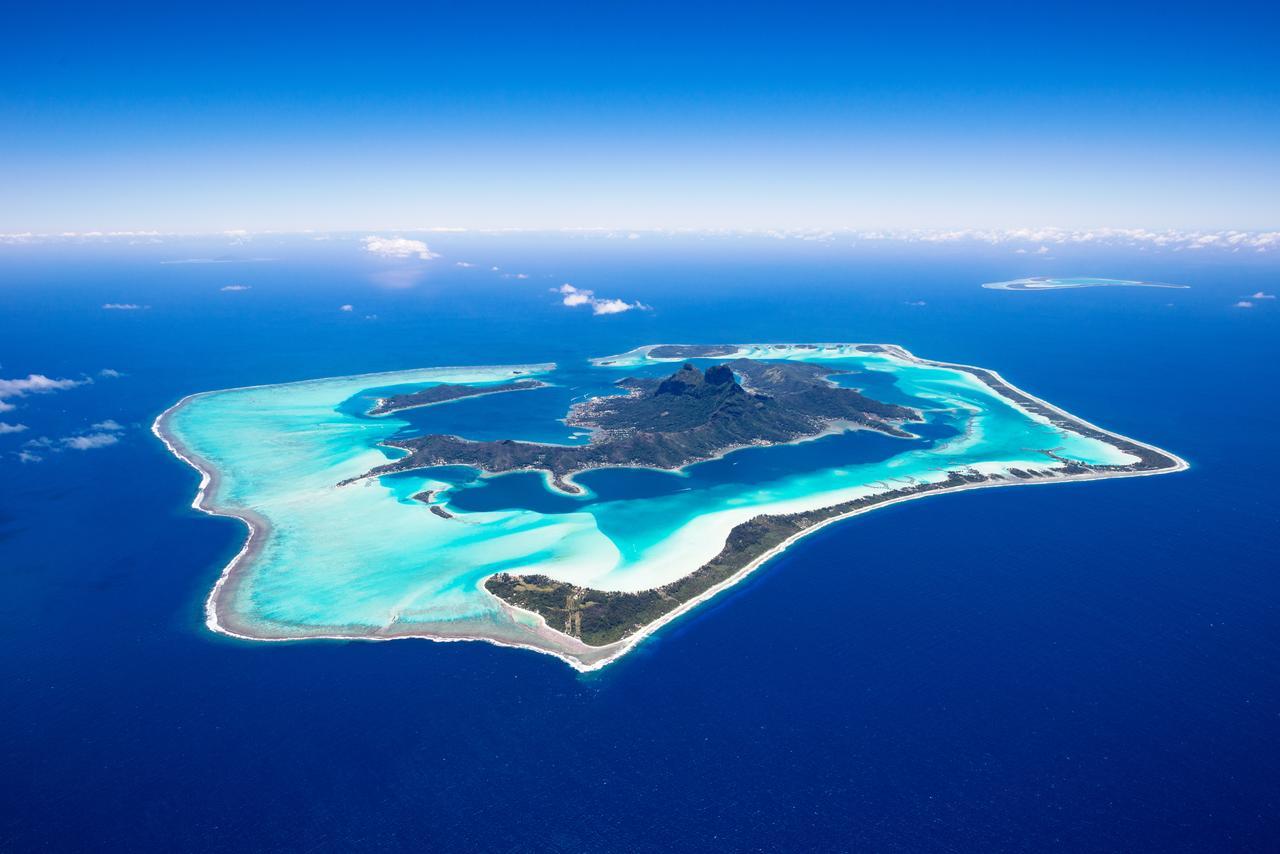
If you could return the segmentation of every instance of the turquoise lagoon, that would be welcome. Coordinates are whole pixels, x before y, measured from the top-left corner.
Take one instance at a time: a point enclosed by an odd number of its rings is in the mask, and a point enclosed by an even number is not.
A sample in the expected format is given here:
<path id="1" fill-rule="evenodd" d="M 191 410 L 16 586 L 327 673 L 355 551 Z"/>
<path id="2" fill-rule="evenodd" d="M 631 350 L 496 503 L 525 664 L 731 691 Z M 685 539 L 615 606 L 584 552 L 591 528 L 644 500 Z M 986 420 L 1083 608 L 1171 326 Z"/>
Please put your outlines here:
<path id="1" fill-rule="evenodd" d="M 898 352 L 865 352 L 852 345 L 793 346 L 741 346 L 737 357 L 815 361 L 846 371 L 835 380 L 880 399 L 916 406 L 927 418 L 910 440 L 867 431 L 848 431 L 785 446 L 746 448 L 678 472 L 606 468 L 578 475 L 584 494 L 570 496 L 552 488 L 540 473 L 520 472 L 491 476 L 456 466 L 408 472 L 337 486 L 400 453 L 379 445 L 390 437 L 426 432 L 550 442 L 588 441 L 561 420 L 571 402 L 612 390 L 623 376 L 667 374 L 679 360 L 656 359 L 644 348 L 585 364 L 431 368 L 209 392 L 186 398 L 157 421 L 157 433 L 208 478 L 198 507 L 246 519 L 255 534 L 209 599 L 209 623 L 214 628 L 259 640 L 324 636 L 478 638 L 539 648 L 582 662 L 593 660 L 581 643 L 546 628 L 538 617 L 507 607 L 480 586 L 495 572 L 542 573 L 563 581 L 610 590 L 640 591 L 683 577 L 719 553 L 731 528 L 761 513 L 788 513 L 833 505 L 914 482 L 944 480 L 952 470 L 1006 474 L 1010 468 L 1063 466 L 1042 452 L 1091 464 L 1128 465 L 1135 458 L 1104 442 L 1059 429 L 1008 401 L 969 373 Z M 465 399 L 377 417 L 365 414 L 378 396 L 442 383 L 501 383 L 517 375 L 544 380 L 546 388 Z M 441 518 L 413 496 L 426 490 L 454 518 Z"/>

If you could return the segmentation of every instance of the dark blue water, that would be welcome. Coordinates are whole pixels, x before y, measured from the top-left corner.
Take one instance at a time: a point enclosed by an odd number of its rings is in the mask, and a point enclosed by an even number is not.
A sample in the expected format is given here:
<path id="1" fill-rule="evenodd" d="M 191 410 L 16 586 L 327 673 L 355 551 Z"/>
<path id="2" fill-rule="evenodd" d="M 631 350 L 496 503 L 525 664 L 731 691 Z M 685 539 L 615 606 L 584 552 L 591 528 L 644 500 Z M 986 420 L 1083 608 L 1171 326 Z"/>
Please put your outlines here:
<path id="1" fill-rule="evenodd" d="M 382 289 L 352 243 L 260 243 L 230 251 L 275 262 L 164 266 L 160 260 L 218 253 L 202 247 L 6 247 L 0 250 L 0 376 L 124 374 L 53 395 L 22 398 L 1 420 L 29 425 L 27 433 L 0 436 L 0 762 L 0 850 L 615 850 L 1136 851 L 1274 850 L 1280 834 L 1280 596 L 1275 439 L 1280 423 L 1280 305 L 1230 309 L 1241 296 L 1280 285 L 1277 265 L 1252 256 L 1080 255 L 1033 263 L 1000 250 L 907 253 L 744 245 L 460 238 L 434 246 L 447 256 L 529 272 L 523 282 L 442 266 L 412 288 Z M 892 340 L 926 356 L 988 366 L 1072 412 L 1184 455 L 1194 467 L 1185 475 L 963 493 L 887 508 L 819 533 L 604 672 L 582 677 L 549 657 L 477 644 L 384 643 L 243 644 L 204 631 L 201 601 L 243 538 L 240 524 L 189 510 L 196 479 L 145 431 L 152 417 L 183 394 L 204 389 L 442 363 L 572 361 L 653 341 Z M 979 290 L 977 283 L 1032 274 L 1099 275 L 1192 283 L 1192 291 L 1100 289 L 1026 295 Z M 13 453 L 34 436 L 60 440 L 109 417 L 127 426 L 119 445 L 19 463 Z M 564 281 L 653 305 L 654 311 L 600 319 L 557 305 L 547 289 Z M 135 302 L 151 309 L 103 312 L 102 302 Z"/>

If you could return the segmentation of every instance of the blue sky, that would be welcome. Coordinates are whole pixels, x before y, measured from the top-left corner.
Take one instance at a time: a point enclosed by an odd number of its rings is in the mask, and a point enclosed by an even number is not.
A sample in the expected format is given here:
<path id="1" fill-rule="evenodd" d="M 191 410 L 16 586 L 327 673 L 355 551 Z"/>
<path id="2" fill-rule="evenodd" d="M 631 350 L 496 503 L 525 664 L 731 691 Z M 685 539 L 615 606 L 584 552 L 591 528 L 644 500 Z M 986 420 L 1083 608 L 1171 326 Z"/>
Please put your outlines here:
<path id="1" fill-rule="evenodd" d="M 376 229 L 418 227 L 797 228 L 1098 227 L 1267 229 L 1280 225 L 1280 14 L 1271 6 L 1090 5 L 863 8 L 809 4 L 451 4 L 412 6 L 218 6 L 22 4 L 7 11 L 0 55 L 0 232 L 73 230 Z"/>

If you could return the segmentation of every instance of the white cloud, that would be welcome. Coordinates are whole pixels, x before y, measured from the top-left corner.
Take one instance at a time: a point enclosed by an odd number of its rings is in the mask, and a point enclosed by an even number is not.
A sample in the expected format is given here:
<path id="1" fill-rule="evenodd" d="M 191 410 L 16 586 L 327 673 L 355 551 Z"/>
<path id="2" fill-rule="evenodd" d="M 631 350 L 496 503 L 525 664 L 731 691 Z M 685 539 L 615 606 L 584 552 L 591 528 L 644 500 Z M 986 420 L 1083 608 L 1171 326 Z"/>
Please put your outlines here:
<path id="1" fill-rule="evenodd" d="M 1233 308 L 1246 309 L 1250 309 L 1254 308 L 1254 303 L 1250 301 L 1245 300 L 1241 300 L 1232 305 Z"/>
<path id="2" fill-rule="evenodd" d="M 1250 299 L 1257 300 L 1273 300 L 1277 298 L 1274 294 L 1269 294 L 1259 291 L 1251 295 Z"/>
<path id="3" fill-rule="evenodd" d="M 250 290 L 251 286 L 239 284 L 230 284 L 222 287 L 220 290 L 224 292 L 237 292 Z"/>
<path id="4" fill-rule="evenodd" d="M 106 378 L 119 378 L 125 376 L 122 372 L 109 368 L 105 368 L 99 371 L 99 376 Z"/>
<path id="5" fill-rule="evenodd" d="M 339 310 L 343 312 L 351 312 L 354 310 L 354 306 L 350 304 L 345 304 L 341 306 L 340 305 Z"/>
<path id="6" fill-rule="evenodd" d="M 0 399 L 0 413 L 16 410 L 16 406 L 6 402 Z"/>
<path id="7" fill-rule="evenodd" d="M 620 299 L 614 298 L 593 301 L 592 306 L 593 314 L 598 315 L 607 315 L 625 312 L 633 309 L 643 307 L 638 304 L 634 304 L 628 303 Z"/>
<path id="8" fill-rule="evenodd" d="M 477 266 L 471 262 L 462 261 L 455 262 L 455 266 L 462 268 L 471 268 Z"/>
<path id="9" fill-rule="evenodd" d="M 91 433 L 79 436 L 65 437 L 60 440 L 64 447 L 75 450 L 90 450 L 110 446 L 119 442 L 119 437 L 111 433 L 101 432 L 97 433 Z"/>
<path id="10" fill-rule="evenodd" d="M 651 229 L 650 234 L 692 234 L 733 238 L 764 236 L 781 240 L 828 241 L 843 238 L 858 241 L 896 241 L 941 243 L 971 241 L 995 244 L 1023 244 L 1028 246 L 1027 255 L 1041 245 L 1083 243 L 1140 246 L 1178 251 L 1194 249 L 1227 252 L 1253 251 L 1264 252 L 1280 250 L 1280 231 L 1200 230 L 1169 229 L 1158 231 L 1118 228 L 1067 229 L 1054 227 L 1030 227 L 1013 229 L 957 229 L 873 230 L 810 228 L 760 230 L 702 229 Z M 156 242 L 159 237 L 190 237 L 196 235 L 153 231 L 91 231 L 87 232 L 17 232 L 0 234 L 0 244 L 12 243 L 119 240 Z M 198 257 L 160 261 L 165 264 L 253 263 L 278 260 L 266 257 Z M 634 239 L 645 234 L 594 228 L 561 228 L 560 233 L 602 234 L 607 237 Z M 239 242 L 255 234 L 283 233 L 234 230 L 215 234 Z M 525 228 L 480 229 L 487 234 L 521 233 Z M 421 241 L 371 236 L 368 240 L 417 244 Z M 424 230 L 432 232 L 453 232 L 467 229 L 440 227 Z M 311 239 L 325 239 L 328 235 L 317 235 Z M 411 252 L 402 258 L 419 254 Z"/>
<path id="11" fill-rule="evenodd" d="M 28 429 L 26 425 L 22 424 L 13 424 L 4 422 L 0 422 L 0 435 L 20 433 L 25 431 Z"/>
<path id="12" fill-rule="evenodd" d="M 19 460 L 24 463 L 34 463 L 42 461 L 42 457 L 27 450 L 21 450 L 15 453 Z"/>
<path id="13" fill-rule="evenodd" d="M 158 243 L 162 232 L 154 231 L 90 231 L 82 232 L 35 233 L 31 232 L 0 234 L 0 243 L 22 243 L 34 241 L 61 241 L 68 240 L 77 241 L 92 240 L 97 241 L 110 240 L 124 240 L 132 245 L 141 242 Z M 148 238 L 144 242 L 138 238 Z"/>
<path id="14" fill-rule="evenodd" d="M 39 374 L 30 374 L 27 378 L 0 379 L 0 400 L 11 397 L 19 397 L 35 393 L 50 393 L 55 391 L 66 390 L 90 382 L 90 380 L 55 379 Z"/>
<path id="15" fill-rule="evenodd" d="M 102 306 L 103 309 L 110 310 L 141 310 L 151 308 L 148 306 L 131 303 L 107 303 Z"/>
<path id="16" fill-rule="evenodd" d="M 1213 250 L 1237 252 L 1248 249 L 1263 253 L 1280 247 L 1280 231 L 1191 231 L 1172 229 L 1157 231 L 1118 228 L 1068 229 L 1051 227 L 1047 228 L 997 229 L 850 231 L 837 233 L 857 240 L 868 241 L 895 241 L 945 244 L 970 242 L 993 244 L 1023 244 L 1025 248 L 1013 250 L 1018 254 L 1046 254 L 1054 245 L 1087 244 L 1114 246 L 1147 247 L 1176 251 L 1189 250 Z M 763 231 L 766 236 L 782 239 L 814 239 L 814 230 Z"/>
<path id="17" fill-rule="evenodd" d="M 904 305 L 915 307 L 922 307 L 927 305 L 926 301 L 922 300 L 917 300 L 913 301 L 906 301 Z"/>
<path id="18" fill-rule="evenodd" d="M 558 288 L 558 292 L 563 295 L 563 304 L 570 307 L 588 304 L 593 300 L 593 291 L 589 290 L 581 290 L 567 283 Z"/>
<path id="19" fill-rule="evenodd" d="M 125 427 L 113 419 L 108 419 L 91 425 L 91 430 L 106 431 L 123 431 Z"/>
<path id="20" fill-rule="evenodd" d="M 366 251 L 388 258 L 409 258 L 416 257 L 422 260 L 430 260 L 441 256 L 431 251 L 425 242 L 398 237 L 392 238 L 385 238 L 374 236 L 368 236 L 363 239 Z"/>
<path id="21" fill-rule="evenodd" d="M 564 306 L 574 307 L 586 305 L 590 306 L 594 315 L 608 315 L 626 312 L 634 309 L 647 310 L 649 307 L 637 302 L 631 303 L 615 298 L 597 298 L 592 290 L 579 288 L 567 283 L 554 291 L 562 295 L 562 302 Z"/>

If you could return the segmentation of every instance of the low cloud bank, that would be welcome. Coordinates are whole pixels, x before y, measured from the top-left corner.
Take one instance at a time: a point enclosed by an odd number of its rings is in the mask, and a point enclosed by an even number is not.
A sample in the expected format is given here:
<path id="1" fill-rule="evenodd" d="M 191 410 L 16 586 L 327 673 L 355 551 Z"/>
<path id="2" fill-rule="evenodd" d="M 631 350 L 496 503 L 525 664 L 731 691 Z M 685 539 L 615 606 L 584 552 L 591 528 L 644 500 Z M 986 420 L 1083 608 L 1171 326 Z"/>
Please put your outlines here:
<path id="1" fill-rule="evenodd" d="M 748 236 L 820 242 L 848 240 L 941 243 L 973 241 L 995 244 L 1022 244 L 1027 254 L 1038 253 L 1040 245 L 1085 244 L 1143 246 L 1176 250 L 1280 251 L 1280 231 L 1209 230 L 1112 228 L 1070 229 L 1053 227 L 1009 229 L 979 228 L 957 229 L 867 229 L 814 227 L 786 229 L 677 228 L 654 228 L 647 235 L 695 235 L 732 238 Z M 131 243 L 158 242 L 163 238 L 190 238 L 206 234 L 148 231 L 30 232 L 0 232 L 0 245 L 46 242 L 119 241 Z M 421 241 L 404 238 L 388 238 L 371 235 L 363 239 L 366 250 L 388 257 L 429 259 L 439 257 Z M 643 236 L 637 232 L 624 232 L 595 228 L 551 228 L 547 232 L 569 234 L 598 234 L 603 238 L 636 240 Z M 276 259 L 260 257 L 246 258 L 216 257 L 160 261 L 165 264 L 266 262 Z M 233 246 L 256 234 L 307 234 L 311 232 L 239 231 L 218 232 L 221 237 L 231 237 Z M 535 232 L 541 229 L 504 228 L 483 230 L 488 234 Z M 467 229 L 433 228 L 432 232 L 459 232 Z M 311 239 L 325 239 L 328 235 L 320 234 Z"/>
<path id="2" fill-rule="evenodd" d="M 845 232 L 781 231 L 766 232 L 769 236 L 779 238 L 815 239 L 827 241 L 842 236 L 865 241 L 894 241 L 937 244 L 975 242 L 995 245 L 1022 244 L 1035 248 L 1023 248 L 1023 254 L 1046 254 L 1053 245 L 1088 245 L 1144 247 L 1177 251 L 1215 249 L 1233 251 L 1249 250 L 1263 252 L 1280 250 L 1280 231 L 1250 231 L 1228 230 L 1211 231 L 1170 229 L 1159 231 L 1117 228 L 1077 229 L 1049 228 L 1027 228 L 1023 229 L 990 229 L 849 231 Z"/>

